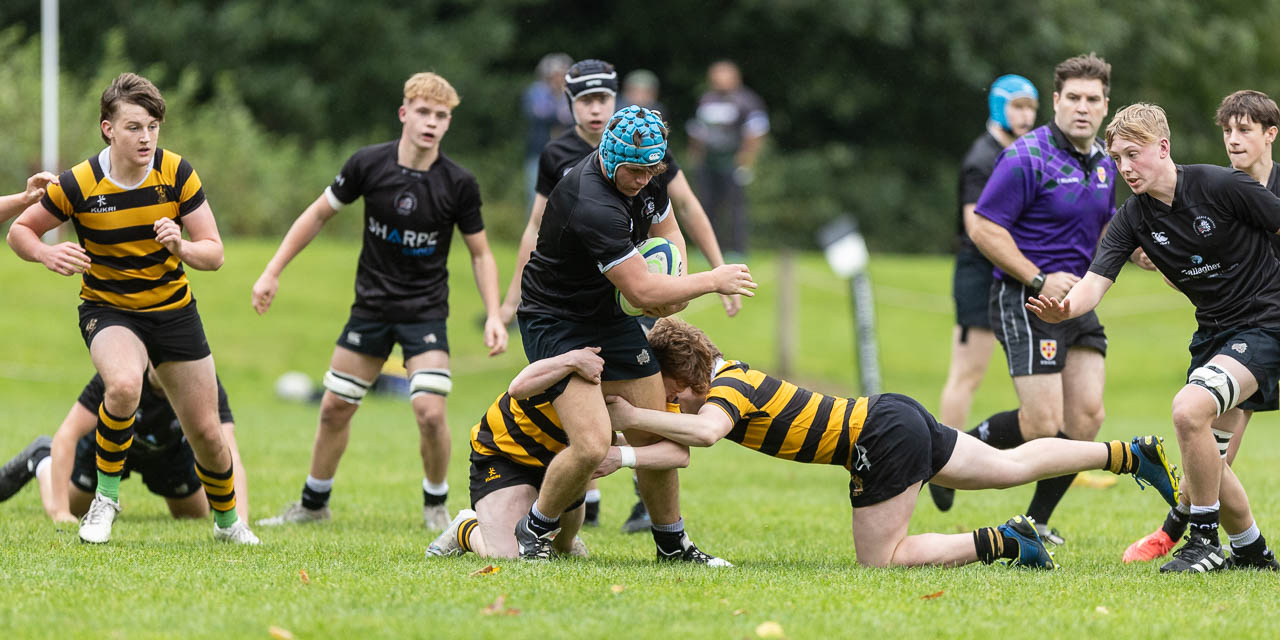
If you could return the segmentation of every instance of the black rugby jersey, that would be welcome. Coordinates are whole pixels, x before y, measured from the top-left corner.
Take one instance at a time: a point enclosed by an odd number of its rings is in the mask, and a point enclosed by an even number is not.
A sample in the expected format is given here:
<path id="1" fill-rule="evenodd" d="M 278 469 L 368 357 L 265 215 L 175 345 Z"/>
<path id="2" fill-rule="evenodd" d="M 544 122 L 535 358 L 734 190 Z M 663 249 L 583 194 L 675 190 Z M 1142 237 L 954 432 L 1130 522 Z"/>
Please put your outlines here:
<path id="1" fill-rule="evenodd" d="M 91 260 L 90 268 L 82 275 L 81 298 L 89 303 L 136 311 L 163 311 L 179 309 L 191 304 L 193 299 L 181 260 L 157 241 L 153 224 L 161 218 L 171 218 L 181 225 L 182 219 L 206 201 L 200 179 L 190 164 L 178 154 L 157 148 L 146 177 L 139 183 L 130 187 L 119 185 L 110 176 L 109 148 L 62 173 L 57 184 L 50 184 L 41 202 L 45 209 L 60 220 L 73 222 L 81 245 Z"/>
<path id="2" fill-rule="evenodd" d="M 363 195 L 365 201 L 363 246 L 359 257 L 352 316 L 392 322 L 447 318 L 448 312 L 448 283 L 447 258 L 455 224 L 464 235 L 483 231 L 480 191 L 475 176 L 442 153 L 427 171 L 419 171 L 398 165 L 397 140 L 360 149 L 350 157 L 329 188 L 333 196 L 347 205 Z"/>
<path id="3" fill-rule="evenodd" d="M 556 183 L 583 158 L 598 148 L 582 138 L 571 128 L 548 143 L 540 154 L 536 187 L 536 192 L 545 197 L 549 197 Z M 661 181 L 664 186 L 669 185 L 679 172 L 680 168 L 669 148 L 664 160 L 668 165 L 668 170 L 654 179 Z"/>
<path id="4" fill-rule="evenodd" d="M 183 433 L 175 412 L 165 396 L 159 393 L 151 386 L 148 377 L 144 375 L 139 405 L 135 412 L 134 439 L 127 455 L 135 460 L 171 452 L 171 448 L 182 441 Z M 95 375 L 81 392 L 77 402 L 96 416 L 104 395 L 105 385 L 100 375 Z M 218 379 L 218 410 L 221 423 L 234 422 L 226 391 Z M 94 433 L 89 433 L 84 438 L 94 438 Z"/>
<path id="5" fill-rule="evenodd" d="M 965 229 L 963 212 L 965 205 L 976 205 L 988 180 L 992 174 L 996 160 L 1004 148 L 989 132 L 985 132 L 972 143 L 963 160 L 959 177 L 957 219 L 957 247 L 972 246 L 972 242 Z"/>
<path id="6" fill-rule="evenodd" d="M 1177 165 L 1178 176 L 1172 208 L 1146 194 L 1130 196 L 1113 219 L 1089 270 L 1114 281 L 1133 250 L 1141 246 L 1160 272 L 1191 300 L 1197 309 L 1196 316 L 1201 328 L 1218 330 L 1243 326 L 1280 328 L 1280 267 L 1270 243 L 1280 225 L 1280 199 L 1242 171 L 1211 165 Z"/>
<path id="7" fill-rule="evenodd" d="M 523 272 L 520 312 L 542 314 L 573 321 L 608 320 L 626 317 L 613 298 L 614 286 L 603 274 L 637 252 L 636 247 L 648 237 L 651 225 L 664 219 L 670 210 L 666 186 L 653 179 L 634 197 L 624 196 L 604 175 L 598 152 L 593 152 L 573 166 L 551 193 L 539 229 L 537 244 Z"/>

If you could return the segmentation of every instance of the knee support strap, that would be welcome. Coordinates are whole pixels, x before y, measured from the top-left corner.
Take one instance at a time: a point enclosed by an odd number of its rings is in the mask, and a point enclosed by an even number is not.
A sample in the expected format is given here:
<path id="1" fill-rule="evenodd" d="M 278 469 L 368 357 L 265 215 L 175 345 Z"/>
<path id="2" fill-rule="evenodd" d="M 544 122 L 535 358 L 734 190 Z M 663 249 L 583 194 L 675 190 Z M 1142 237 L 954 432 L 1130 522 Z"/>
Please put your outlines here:
<path id="1" fill-rule="evenodd" d="M 447 396 L 451 390 L 452 384 L 449 369 L 422 369 L 412 373 L 410 380 L 410 397 L 412 398 L 428 393 L 443 396 Z"/>
<path id="2" fill-rule="evenodd" d="M 1221 430 L 1214 428 L 1212 431 L 1221 457 L 1225 459 L 1233 433 L 1228 431 Z"/>
<path id="3" fill-rule="evenodd" d="M 353 376 L 330 369 L 324 374 L 323 383 L 324 388 L 348 403 L 359 405 L 372 383 Z"/>
<path id="4" fill-rule="evenodd" d="M 1194 369 L 1189 375 L 1188 384 L 1199 386 L 1210 392 L 1217 404 L 1217 415 L 1221 415 L 1226 411 L 1234 407 L 1239 400 L 1239 384 L 1232 374 L 1215 365 L 1210 364 Z"/>

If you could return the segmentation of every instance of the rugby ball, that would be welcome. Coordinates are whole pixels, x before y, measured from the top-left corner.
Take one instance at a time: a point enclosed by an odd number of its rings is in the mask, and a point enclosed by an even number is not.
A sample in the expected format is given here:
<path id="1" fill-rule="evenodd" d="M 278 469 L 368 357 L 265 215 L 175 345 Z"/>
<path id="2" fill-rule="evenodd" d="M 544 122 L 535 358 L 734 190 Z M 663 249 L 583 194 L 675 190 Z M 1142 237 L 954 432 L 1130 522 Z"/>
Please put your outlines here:
<path id="1" fill-rule="evenodd" d="M 678 247 L 663 237 L 652 237 L 640 244 L 637 249 L 646 263 L 649 272 L 675 276 L 680 274 L 682 270 L 682 258 Z M 619 306 L 626 315 L 638 317 L 643 315 L 643 310 L 634 307 L 620 291 L 616 291 L 615 296 Z"/>
<path id="2" fill-rule="evenodd" d="M 299 371 L 287 371 L 278 378 L 275 385 L 276 395 L 282 399 L 295 402 L 307 402 L 315 391 L 314 384 L 307 374 Z"/>

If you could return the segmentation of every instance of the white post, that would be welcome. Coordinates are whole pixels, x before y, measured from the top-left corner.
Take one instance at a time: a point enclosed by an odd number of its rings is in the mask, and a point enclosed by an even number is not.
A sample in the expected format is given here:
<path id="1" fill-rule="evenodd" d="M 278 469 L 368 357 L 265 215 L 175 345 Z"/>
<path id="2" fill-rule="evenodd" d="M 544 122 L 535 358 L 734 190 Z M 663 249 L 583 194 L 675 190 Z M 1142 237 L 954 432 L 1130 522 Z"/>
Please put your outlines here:
<path id="1" fill-rule="evenodd" d="M 56 175 L 59 171 L 58 145 L 59 141 L 58 118 L 59 76 L 58 43 L 58 0 L 41 0 L 42 19 L 41 26 L 42 92 L 42 168 Z M 56 242 L 58 238 L 58 228 L 46 232 L 44 239 L 48 242 Z"/>

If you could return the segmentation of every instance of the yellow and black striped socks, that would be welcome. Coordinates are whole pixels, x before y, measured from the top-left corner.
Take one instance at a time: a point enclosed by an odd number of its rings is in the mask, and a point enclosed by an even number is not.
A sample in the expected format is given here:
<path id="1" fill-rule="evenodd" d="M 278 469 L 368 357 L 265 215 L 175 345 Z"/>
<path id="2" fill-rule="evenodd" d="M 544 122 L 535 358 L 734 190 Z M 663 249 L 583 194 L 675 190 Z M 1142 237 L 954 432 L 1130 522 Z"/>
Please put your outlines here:
<path id="1" fill-rule="evenodd" d="M 1105 470 L 1118 474 L 1131 474 L 1137 471 L 1139 464 L 1138 460 L 1128 443 L 1120 440 L 1113 440 L 1106 443 L 1108 454 L 1107 463 Z"/>
<path id="2" fill-rule="evenodd" d="M 459 525 L 457 536 L 459 546 L 466 552 L 473 552 L 475 551 L 471 542 L 471 535 L 478 530 L 478 520 L 473 517 L 462 521 Z"/>
<path id="3" fill-rule="evenodd" d="M 999 559 L 1015 559 L 1019 556 L 1020 546 L 1017 540 L 1004 535 L 995 527 L 985 527 L 973 531 L 974 542 L 979 562 L 990 564 Z"/>
<path id="4" fill-rule="evenodd" d="M 233 474 L 233 467 L 229 467 L 225 472 L 216 473 L 204 468 L 200 463 L 196 461 L 195 466 L 196 472 L 204 487 L 210 505 L 214 512 L 215 524 L 221 528 L 227 528 L 234 524 L 238 519 L 235 509 L 236 503 Z"/>
<path id="5" fill-rule="evenodd" d="M 100 403 L 98 410 L 98 420 L 96 428 L 96 440 L 97 492 L 117 502 L 119 501 L 119 484 L 127 456 L 127 452 L 132 443 L 134 432 L 134 414 L 125 419 L 117 418 L 106 411 L 104 403 Z"/>

